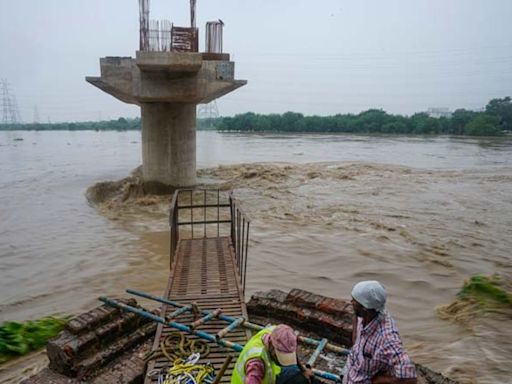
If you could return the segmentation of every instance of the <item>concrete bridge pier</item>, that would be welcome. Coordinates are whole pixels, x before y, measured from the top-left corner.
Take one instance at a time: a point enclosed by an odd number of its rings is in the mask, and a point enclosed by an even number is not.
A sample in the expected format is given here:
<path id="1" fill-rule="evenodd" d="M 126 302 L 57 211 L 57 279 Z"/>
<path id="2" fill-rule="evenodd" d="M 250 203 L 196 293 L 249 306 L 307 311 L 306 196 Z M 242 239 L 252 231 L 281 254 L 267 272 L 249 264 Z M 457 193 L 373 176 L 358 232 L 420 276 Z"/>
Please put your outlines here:
<path id="1" fill-rule="evenodd" d="M 101 77 L 86 77 L 88 82 L 124 102 L 137 105 L 141 107 L 143 176 L 144 190 L 151 193 L 167 193 L 177 188 L 194 186 L 196 182 L 196 104 L 208 103 L 246 84 L 246 80 L 235 80 L 234 75 L 234 62 L 229 60 L 229 54 L 218 53 L 137 51 L 136 58 L 126 57 L 106 57 L 100 59 Z"/>
<path id="2" fill-rule="evenodd" d="M 188 103 L 141 103 L 142 129 L 142 143 L 143 177 L 145 189 L 154 192 L 167 192 L 170 188 L 190 187 L 196 185 L 196 104 Z"/>

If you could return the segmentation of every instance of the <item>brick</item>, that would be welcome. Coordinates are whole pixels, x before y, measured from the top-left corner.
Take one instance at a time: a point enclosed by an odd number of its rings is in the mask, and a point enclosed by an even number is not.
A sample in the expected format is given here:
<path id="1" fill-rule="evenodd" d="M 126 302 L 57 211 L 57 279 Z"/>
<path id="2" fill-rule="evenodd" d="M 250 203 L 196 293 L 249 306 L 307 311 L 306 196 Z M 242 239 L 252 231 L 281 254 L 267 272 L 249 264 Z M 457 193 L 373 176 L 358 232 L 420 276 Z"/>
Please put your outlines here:
<path id="1" fill-rule="evenodd" d="M 287 295 L 284 291 L 274 290 L 266 292 L 259 292 L 252 296 L 247 306 L 249 314 L 259 316 L 271 318 L 275 321 L 281 321 L 290 325 L 299 327 L 307 331 L 318 333 L 334 342 L 347 346 L 351 345 L 351 336 L 352 318 L 353 314 L 352 307 L 348 302 L 341 300 L 329 298 L 299 289 L 292 289 Z"/>

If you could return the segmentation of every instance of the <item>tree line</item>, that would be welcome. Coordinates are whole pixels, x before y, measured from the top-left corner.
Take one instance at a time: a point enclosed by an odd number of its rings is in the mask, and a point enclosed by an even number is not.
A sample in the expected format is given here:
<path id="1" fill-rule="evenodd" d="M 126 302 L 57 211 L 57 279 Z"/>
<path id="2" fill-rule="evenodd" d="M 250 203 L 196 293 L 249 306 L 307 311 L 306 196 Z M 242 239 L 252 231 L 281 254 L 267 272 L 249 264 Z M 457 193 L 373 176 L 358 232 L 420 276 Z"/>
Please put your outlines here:
<path id="1" fill-rule="evenodd" d="M 113 130 L 123 131 L 124 130 L 140 130 L 141 125 L 140 118 L 125 118 L 121 117 L 115 120 L 98 121 L 78 122 L 46 123 L 35 123 L 13 124 L 6 124 L 0 125 L 0 130 L 36 130 L 40 131 L 63 130 L 75 131 L 88 130 L 102 131 Z"/>
<path id="2" fill-rule="evenodd" d="M 351 133 L 368 134 L 372 133 L 395 134 L 434 134 L 485 136 L 497 136 L 507 132 L 512 132 L 512 104 L 510 96 L 502 99 L 493 99 L 487 105 L 484 111 L 478 112 L 462 109 L 458 109 L 452 113 L 451 117 L 432 118 L 426 113 L 416 113 L 411 116 L 393 115 L 379 109 L 372 109 L 356 114 L 339 114 L 332 116 L 305 116 L 301 113 L 289 112 L 282 114 L 258 114 L 250 112 L 230 117 L 219 118 L 215 123 L 217 130 L 222 131 L 265 132 L 306 132 Z"/>
<path id="3" fill-rule="evenodd" d="M 291 132 L 345 133 L 368 134 L 374 133 L 391 134 L 403 134 L 434 135 L 438 134 L 484 136 L 496 136 L 512 131 L 512 101 L 510 97 L 491 99 L 483 112 L 477 112 L 459 108 L 449 117 L 432 118 L 426 113 L 418 113 L 408 116 L 390 114 L 380 109 L 372 109 L 356 114 L 337 114 L 333 116 L 305 116 L 301 113 L 289 112 L 282 114 L 258 114 L 251 112 L 236 115 L 232 117 L 223 117 L 197 120 L 197 129 L 202 130 L 215 129 L 219 131 L 258 132 Z M 120 118 L 115 120 L 88 122 L 54 123 L 42 124 L 38 123 L 26 124 L 0 124 L 0 130 L 68 130 L 72 131 L 85 130 L 105 131 L 110 130 L 141 130 L 141 118 Z"/>
<path id="4" fill-rule="evenodd" d="M 78 122 L 48 123 L 36 123 L 14 124 L 0 124 L 0 130 L 35 130 L 39 131 L 62 130 L 77 131 L 84 130 L 107 131 L 115 130 L 119 131 L 132 130 L 141 130 L 141 120 L 139 117 L 135 118 L 125 118 L 121 117 L 115 120 L 98 121 Z M 219 121 L 216 119 L 206 118 L 204 119 L 197 119 L 197 129 L 202 130 L 216 130 L 215 124 Z"/>

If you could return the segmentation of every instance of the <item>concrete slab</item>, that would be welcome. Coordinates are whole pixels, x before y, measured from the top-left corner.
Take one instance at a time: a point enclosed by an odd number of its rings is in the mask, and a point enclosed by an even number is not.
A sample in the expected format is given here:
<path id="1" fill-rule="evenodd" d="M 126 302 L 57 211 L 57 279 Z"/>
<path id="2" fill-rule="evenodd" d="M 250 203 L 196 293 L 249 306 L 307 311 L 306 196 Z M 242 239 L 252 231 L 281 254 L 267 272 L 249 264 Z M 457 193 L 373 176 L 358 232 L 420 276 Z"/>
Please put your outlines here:
<path id="1" fill-rule="evenodd" d="M 201 53 L 181 52 L 159 52 L 137 51 L 135 62 L 138 67 L 143 71 L 157 71 L 180 72 L 198 72 L 201 68 L 203 59 Z"/>

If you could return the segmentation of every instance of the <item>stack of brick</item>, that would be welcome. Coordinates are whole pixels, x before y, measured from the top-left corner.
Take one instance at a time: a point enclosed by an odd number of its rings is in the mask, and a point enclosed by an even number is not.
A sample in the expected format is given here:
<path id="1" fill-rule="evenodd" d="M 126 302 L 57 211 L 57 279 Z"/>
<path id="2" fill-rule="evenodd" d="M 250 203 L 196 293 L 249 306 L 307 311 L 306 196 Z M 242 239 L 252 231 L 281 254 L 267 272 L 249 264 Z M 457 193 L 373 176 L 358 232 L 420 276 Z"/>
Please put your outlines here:
<path id="1" fill-rule="evenodd" d="M 155 334 L 156 324 L 132 313 L 125 313 L 106 305 L 102 305 L 88 312 L 82 314 L 69 321 L 64 330 L 47 344 L 47 352 L 50 363 L 49 368 L 54 372 L 80 380 L 93 375 L 103 367 L 111 362 L 125 352 L 140 344 Z M 137 302 L 133 299 L 119 300 L 137 308 Z"/>
<path id="2" fill-rule="evenodd" d="M 246 307 L 250 316 L 258 316 L 281 321 L 298 327 L 307 331 L 319 334 L 336 343 L 347 346 L 351 345 L 351 339 L 353 310 L 350 302 L 323 296 L 299 289 L 293 289 L 288 293 L 276 289 L 264 292 L 258 292 L 252 296 Z"/>

